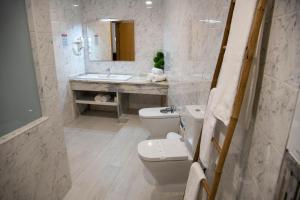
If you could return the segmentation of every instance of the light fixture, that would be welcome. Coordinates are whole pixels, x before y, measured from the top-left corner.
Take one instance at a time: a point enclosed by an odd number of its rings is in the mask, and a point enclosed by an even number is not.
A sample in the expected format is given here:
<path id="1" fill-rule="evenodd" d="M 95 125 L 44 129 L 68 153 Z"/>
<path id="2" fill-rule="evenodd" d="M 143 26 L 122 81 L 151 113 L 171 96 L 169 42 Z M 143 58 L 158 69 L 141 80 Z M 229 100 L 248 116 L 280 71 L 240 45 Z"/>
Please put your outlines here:
<path id="1" fill-rule="evenodd" d="M 79 0 L 73 0 L 73 4 L 72 2 L 73 7 L 78 7 L 79 5 Z"/>
<path id="2" fill-rule="evenodd" d="M 121 21 L 119 19 L 111 18 L 102 18 L 104 19 L 100 19 L 100 21 L 105 22 L 112 22 Z"/>
<path id="3" fill-rule="evenodd" d="M 154 3 L 150 0 L 144 2 L 146 3 L 144 4 L 148 5 L 152 5 Z"/>
<path id="4" fill-rule="evenodd" d="M 222 22 L 218 20 L 206 19 L 200 19 L 201 23 L 202 22 L 213 24 L 220 23 Z"/>

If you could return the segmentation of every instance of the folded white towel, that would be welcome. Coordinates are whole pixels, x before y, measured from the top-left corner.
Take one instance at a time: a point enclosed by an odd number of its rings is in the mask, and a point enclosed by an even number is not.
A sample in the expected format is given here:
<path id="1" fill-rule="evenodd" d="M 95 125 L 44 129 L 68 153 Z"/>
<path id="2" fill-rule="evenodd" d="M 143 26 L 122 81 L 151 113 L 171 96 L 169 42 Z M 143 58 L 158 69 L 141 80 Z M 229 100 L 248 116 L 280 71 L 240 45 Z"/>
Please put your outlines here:
<path id="1" fill-rule="evenodd" d="M 96 95 L 94 99 L 96 100 L 94 101 L 101 102 L 107 102 L 111 100 L 111 96 L 109 95 L 100 94 Z"/>
<path id="2" fill-rule="evenodd" d="M 161 75 L 165 74 L 163 73 L 165 72 L 161 69 L 156 68 L 152 68 L 152 74 Z"/>
<path id="3" fill-rule="evenodd" d="M 213 112 L 215 116 L 219 119 L 224 122 L 225 125 L 228 125 L 232 112 L 234 101 L 236 94 L 240 76 L 242 65 L 244 53 L 246 48 L 249 35 L 255 11 L 257 0 L 237 0 L 236 3 L 234 12 L 232 22 L 230 33 L 226 50 L 217 86 L 216 101 L 216 106 Z"/>
<path id="4" fill-rule="evenodd" d="M 151 82 L 152 82 L 153 77 L 154 79 L 154 74 L 152 73 L 148 73 L 147 76 L 147 80 Z"/>
<path id="5" fill-rule="evenodd" d="M 199 163 L 195 162 L 196 163 L 193 163 L 190 169 L 189 175 L 185 192 L 184 200 L 198 200 L 200 189 L 201 188 L 200 185 L 202 180 L 206 179 L 205 175 Z"/>
<path id="6" fill-rule="evenodd" d="M 165 81 L 167 77 L 166 76 L 165 74 L 161 75 L 154 75 L 153 79 L 152 77 L 152 82 L 158 82 Z"/>
<path id="7" fill-rule="evenodd" d="M 217 88 L 216 90 L 215 88 L 211 90 L 209 97 L 208 104 L 205 111 L 203 129 L 202 131 L 200 149 L 200 160 L 206 169 L 209 165 L 212 148 L 212 142 L 211 142 L 213 135 L 214 137 L 215 128 L 217 120 L 213 114 L 212 109 L 215 105 L 215 96 Z"/>
<path id="8" fill-rule="evenodd" d="M 165 74 L 159 75 L 151 73 L 150 72 L 147 76 L 147 80 L 153 82 L 158 82 L 165 81 L 167 77 Z"/>

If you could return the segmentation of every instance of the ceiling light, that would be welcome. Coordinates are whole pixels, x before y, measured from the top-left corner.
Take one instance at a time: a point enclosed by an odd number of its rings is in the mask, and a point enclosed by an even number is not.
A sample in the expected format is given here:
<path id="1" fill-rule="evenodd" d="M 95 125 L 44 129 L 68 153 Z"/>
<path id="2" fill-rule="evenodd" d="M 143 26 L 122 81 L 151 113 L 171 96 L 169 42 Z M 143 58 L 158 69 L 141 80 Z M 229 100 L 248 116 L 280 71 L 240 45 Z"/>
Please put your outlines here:
<path id="1" fill-rule="evenodd" d="M 79 0 L 72 0 L 72 6 L 74 7 L 78 7 L 80 4 Z"/>
<path id="2" fill-rule="evenodd" d="M 222 22 L 218 20 L 206 19 L 202 19 L 199 21 L 212 24 L 220 23 Z"/>
<path id="3" fill-rule="evenodd" d="M 119 19 L 109 18 L 103 18 L 105 19 L 100 19 L 100 21 L 105 22 L 112 22 L 121 21 Z"/>
<path id="4" fill-rule="evenodd" d="M 152 5 L 154 3 L 151 1 L 145 1 L 145 4 L 148 5 Z"/>

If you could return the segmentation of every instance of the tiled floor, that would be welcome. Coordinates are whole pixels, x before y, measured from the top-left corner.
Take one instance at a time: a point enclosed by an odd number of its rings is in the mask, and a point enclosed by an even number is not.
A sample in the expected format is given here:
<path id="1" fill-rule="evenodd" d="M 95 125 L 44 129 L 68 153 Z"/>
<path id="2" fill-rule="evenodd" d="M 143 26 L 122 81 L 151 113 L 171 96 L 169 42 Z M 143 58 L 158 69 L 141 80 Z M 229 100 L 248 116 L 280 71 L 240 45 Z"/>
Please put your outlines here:
<path id="1" fill-rule="evenodd" d="M 64 200 L 109 200 L 113 199 L 120 200 L 182 200 L 182 192 L 164 192 L 153 184 L 148 183 L 145 178 L 145 169 L 137 154 L 137 145 L 140 141 L 144 140 L 149 136 L 149 132 L 143 129 L 137 116 L 133 115 L 129 115 L 124 123 L 119 123 L 117 119 L 94 116 L 81 116 L 71 124 L 65 128 L 65 135 L 71 171 L 72 181 L 72 187 L 66 196 Z"/>

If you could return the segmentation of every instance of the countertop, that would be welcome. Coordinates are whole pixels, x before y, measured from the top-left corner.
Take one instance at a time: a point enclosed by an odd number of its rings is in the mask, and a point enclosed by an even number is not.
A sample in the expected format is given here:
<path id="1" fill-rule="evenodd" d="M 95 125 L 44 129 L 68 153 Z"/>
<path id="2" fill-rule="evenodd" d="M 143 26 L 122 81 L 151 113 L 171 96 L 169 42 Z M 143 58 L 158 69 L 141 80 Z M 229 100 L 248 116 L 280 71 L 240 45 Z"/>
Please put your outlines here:
<path id="1" fill-rule="evenodd" d="M 168 87 L 168 81 L 156 82 L 152 82 L 148 80 L 146 75 L 142 75 L 136 76 L 138 75 L 133 75 L 133 77 L 128 80 L 124 81 L 110 80 L 104 80 L 98 79 L 100 80 L 94 79 L 86 79 L 78 78 L 83 74 L 79 75 L 78 75 L 70 77 L 70 82 L 74 82 L 89 83 L 98 83 L 109 84 L 113 84 L 136 85 L 142 85 L 155 86 Z"/>

